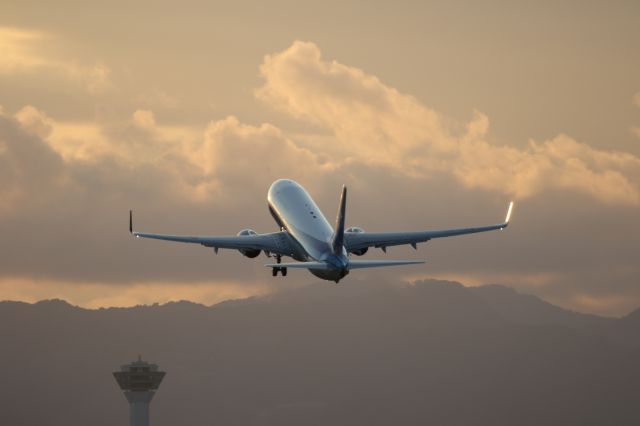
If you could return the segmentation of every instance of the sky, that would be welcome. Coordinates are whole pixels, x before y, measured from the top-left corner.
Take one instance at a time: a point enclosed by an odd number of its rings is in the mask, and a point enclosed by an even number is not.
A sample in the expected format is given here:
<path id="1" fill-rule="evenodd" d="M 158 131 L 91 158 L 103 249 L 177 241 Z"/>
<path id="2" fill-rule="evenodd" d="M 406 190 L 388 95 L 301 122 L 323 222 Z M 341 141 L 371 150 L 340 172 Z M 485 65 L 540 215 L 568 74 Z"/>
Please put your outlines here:
<path id="1" fill-rule="evenodd" d="M 210 304 L 226 299 L 259 295 L 315 281 L 306 271 L 292 271 L 286 279 L 271 277 L 264 255 L 252 260 L 224 249 L 217 255 L 204 247 L 130 239 L 127 226 L 129 208 L 135 211 L 135 226 L 139 231 L 196 235 L 232 235 L 245 228 L 267 233 L 278 229 L 267 211 L 266 193 L 273 180 L 290 177 L 305 186 L 330 221 L 334 218 L 342 183 L 350 187 L 347 223 L 370 231 L 415 230 L 490 224 L 502 221 L 510 199 L 516 202 L 511 227 L 502 232 L 432 241 L 413 248 L 390 248 L 388 258 L 427 259 L 426 266 L 355 272 L 364 278 L 371 273 L 402 281 L 430 278 L 457 280 L 468 286 L 499 282 L 576 311 L 621 316 L 640 306 L 640 17 L 640 5 L 633 1 L 595 2 L 345 2 L 241 1 L 225 4 L 186 1 L 164 6 L 153 2 L 6 2 L 0 4 L 0 299 L 32 301 L 57 297 L 85 307 L 122 306 L 185 299 Z M 383 259 L 384 253 L 373 250 L 366 257 Z"/>

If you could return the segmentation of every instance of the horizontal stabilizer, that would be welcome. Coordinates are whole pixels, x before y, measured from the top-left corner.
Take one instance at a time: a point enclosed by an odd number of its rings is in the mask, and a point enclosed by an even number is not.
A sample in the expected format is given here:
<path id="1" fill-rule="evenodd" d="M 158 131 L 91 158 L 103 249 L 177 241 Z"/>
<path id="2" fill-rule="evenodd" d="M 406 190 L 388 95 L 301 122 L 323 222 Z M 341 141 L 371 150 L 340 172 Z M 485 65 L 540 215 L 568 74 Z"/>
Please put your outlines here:
<path id="1" fill-rule="evenodd" d="M 316 262 L 313 261 L 309 262 L 301 262 L 283 263 L 269 264 L 265 264 L 266 267 L 282 267 L 298 269 L 317 269 L 324 270 L 331 269 L 330 265 L 324 262 Z"/>
<path id="2" fill-rule="evenodd" d="M 407 265 L 412 264 L 422 264 L 426 261 L 402 260 L 351 260 L 348 265 L 348 269 L 358 269 L 379 267 Z M 310 269 L 327 270 L 332 269 L 332 266 L 324 262 L 310 261 L 312 262 L 300 262 L 284 263 L 266 264 L 265 267 L 281 267 L 303 269 Z"/>
<path id="3" fill-rule="evenodd" d="M 415 264 L 422 264 L 426 261 L 402 260 L 351 260 L 349 263 L 349 269 L 354 269 L 371 268 L 378 267 L 395 266 Z"/>

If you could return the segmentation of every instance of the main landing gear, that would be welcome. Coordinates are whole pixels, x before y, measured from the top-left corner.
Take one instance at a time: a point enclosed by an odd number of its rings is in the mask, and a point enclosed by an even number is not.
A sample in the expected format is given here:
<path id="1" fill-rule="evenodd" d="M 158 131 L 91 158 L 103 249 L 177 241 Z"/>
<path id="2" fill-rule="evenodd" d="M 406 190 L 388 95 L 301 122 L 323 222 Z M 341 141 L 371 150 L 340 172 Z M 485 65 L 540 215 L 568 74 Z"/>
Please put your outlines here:
<path id="1" fill-rule="evenodd" d="M 272 270 L 272 276 L 277 276 L 278 272 L 281 272 L 283 277 L 286 276 L 287 276 L 287 268 L 285 267 L 273 267 Z"/>
<path id="2" fill-rule="evenodd" d="M 282 272 L 281 273 L 283 277 L 287 276 L 287 268 L 285 267 L 273 267 L 272 270 L 272 276 L 275 277 L 278 275 L 278 272 Z M 276 260 L 278 264 L 281 263 L 281 257 L 280 255 L 276 255 Z"/>

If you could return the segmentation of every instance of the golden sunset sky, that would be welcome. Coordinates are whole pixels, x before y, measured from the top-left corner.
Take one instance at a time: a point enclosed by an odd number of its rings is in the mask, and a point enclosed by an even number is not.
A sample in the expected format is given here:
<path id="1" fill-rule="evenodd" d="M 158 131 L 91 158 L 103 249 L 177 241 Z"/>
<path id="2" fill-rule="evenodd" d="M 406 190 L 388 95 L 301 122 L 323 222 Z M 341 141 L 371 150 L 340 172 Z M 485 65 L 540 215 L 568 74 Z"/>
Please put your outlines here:
<path id="1" fill-rule="evenodd" d="M 373 231 L 411 230 L 491 224 L 501 220 L 510 199 L 517 201 L 512 224 L 505 232 L 428 242 L 416 252 L 409 248 L 391 248 L 388 258 L 427 259 L 427 265 L 371 272 L 355 271 L 344 281 L 385 277 L 399 281 L 433 278 L 457 280 L 467 285 L 501 283 L 577 311 L 621 316 L 640 305 L 640 3 L 634 1 L 594 2 L 400 2 L 189 2 L 161 5 L 156 2 L 9 1 L 0 4 L 0 299 L 33 301 L 57 297 L 85 307 L 122 306 L 186 299 L 209 304 L 231 298 L 262 294 L 315 281 L 306 271 L 296 271 L 275 280 L 263 265 L 268 258 L 246 259 L 236 252 L 207 250 L 202 247 L 131 239 L 127 229 L 128 209 L 134 209 L 139 231 L 197 235 L 233 234 L 247 227 L 266 233 L 277 229 L 266 208 L 266 192 L 273 180 L 288 176 L 305 186 L 332 221 L 342 183 L 350 187 L 347 224 Z M 368 258 L 382 258 L 384 253 L 375 250 Z"/>

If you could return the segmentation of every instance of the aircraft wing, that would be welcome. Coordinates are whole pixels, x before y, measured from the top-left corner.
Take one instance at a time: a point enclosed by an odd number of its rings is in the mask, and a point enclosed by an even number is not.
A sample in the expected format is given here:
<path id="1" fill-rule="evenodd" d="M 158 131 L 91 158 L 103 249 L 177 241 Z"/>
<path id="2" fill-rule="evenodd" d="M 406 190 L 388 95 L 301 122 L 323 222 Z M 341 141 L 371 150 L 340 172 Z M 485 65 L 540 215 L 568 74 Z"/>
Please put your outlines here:
<path id="1" fill-rule="evenodd" d="M 286 231 L 262 234 L 234 236 L 186 236 L 146 233 L 133 231 L 132 216 L 130 212 L 130 231 L 132 235 L 138 238 L 146 238 L 176 242 L 187 243 L 200 244 L 204 246 L 213 248 L 216 252 L 220 249 L 251 250 L 262 250 L 273 254 L 290 255 L 294 250 L 291 238 Z"/>
<path id="2" fill-rule="evenodd" d="M 351 251 L 371 247 L 381 248 L 385 251 L 388 246 L 404 245 L 409 244 L 416 248 L 416 244 L 424 242 L 434 238 L 441 238 L 503 229 L 508 226 L 513 206 L 513 201 L 509 206 L 506 218 L 504 222 L 499 224 L 487 226 L 428 231 L 406 232 L 392 232 L 374 233 L 368 232 L 350 233 L 345 233 L 345 247 L 347 251 Z"/>

